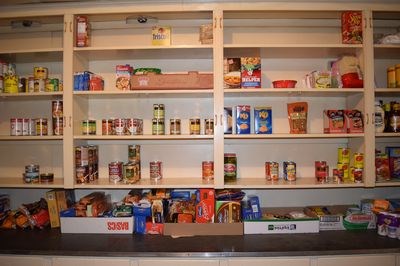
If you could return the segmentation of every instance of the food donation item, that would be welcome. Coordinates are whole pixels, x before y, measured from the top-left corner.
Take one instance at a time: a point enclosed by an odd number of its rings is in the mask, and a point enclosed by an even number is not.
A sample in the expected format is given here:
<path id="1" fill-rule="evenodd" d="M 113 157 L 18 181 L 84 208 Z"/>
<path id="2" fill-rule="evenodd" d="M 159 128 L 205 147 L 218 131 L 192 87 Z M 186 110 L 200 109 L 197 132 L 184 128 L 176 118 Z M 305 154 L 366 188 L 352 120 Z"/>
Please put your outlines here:
<path id="1" fill-rule="evenodd" d="M 288 112 L 288 116 L 290 128 L 290 133 L 293 134 L 306 134 L 307 132 L 307 124 L 308 106 L 307 102 L 295 102 L 293 103 L 289 103 L 287 104 Z"/>

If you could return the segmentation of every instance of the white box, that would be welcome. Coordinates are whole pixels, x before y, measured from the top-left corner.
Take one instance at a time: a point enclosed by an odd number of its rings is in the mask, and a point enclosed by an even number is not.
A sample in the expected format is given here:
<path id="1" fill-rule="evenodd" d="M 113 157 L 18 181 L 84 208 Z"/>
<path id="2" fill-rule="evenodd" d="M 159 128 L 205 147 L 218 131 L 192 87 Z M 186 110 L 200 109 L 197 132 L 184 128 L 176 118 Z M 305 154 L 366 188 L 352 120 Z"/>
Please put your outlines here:
<path id="1" fill-rule="evenodd" d="M 244 222 L 244 234 L 268 234 L 291 233 L 319 233 L 319 219 L 309 219 L 307 220 L 269 220 L 247 221 Z"/>
<path id="2" fill-rule="evenodd" d="M 133 217 L 60 217 L 61 225 L 61 233 L 89 233 L 112 234 L 132 234 L 134 228 Z"/>

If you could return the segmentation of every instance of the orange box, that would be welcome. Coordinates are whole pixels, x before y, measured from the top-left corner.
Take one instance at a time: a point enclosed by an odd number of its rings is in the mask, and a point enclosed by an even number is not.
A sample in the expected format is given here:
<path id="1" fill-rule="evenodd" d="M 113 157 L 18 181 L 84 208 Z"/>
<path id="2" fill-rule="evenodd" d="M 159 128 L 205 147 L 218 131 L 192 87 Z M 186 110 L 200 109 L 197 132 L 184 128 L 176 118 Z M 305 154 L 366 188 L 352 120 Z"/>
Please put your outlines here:
<path id="1" fill-rule="evenodd" d="M 199 202 L 196 206 L 196 223 L 213 223 L 214 221 L 215 205 L 215 190 L 213 189 L 199 189 L 198 192 Z"/>
<path id="2" fill-rule="evenodd" d="M 213 89 L 213 74 L 205 73 L 200 73 L 196 71 L 189 71 L 188 73 L 178 74 L 160 74 L 150 73 L 139 75 L 133 75 L 131 78 L 131 90 L 149 90 L 153 89 L 160 90 L 167 89 L 165 90 L 172 89 Z"/>

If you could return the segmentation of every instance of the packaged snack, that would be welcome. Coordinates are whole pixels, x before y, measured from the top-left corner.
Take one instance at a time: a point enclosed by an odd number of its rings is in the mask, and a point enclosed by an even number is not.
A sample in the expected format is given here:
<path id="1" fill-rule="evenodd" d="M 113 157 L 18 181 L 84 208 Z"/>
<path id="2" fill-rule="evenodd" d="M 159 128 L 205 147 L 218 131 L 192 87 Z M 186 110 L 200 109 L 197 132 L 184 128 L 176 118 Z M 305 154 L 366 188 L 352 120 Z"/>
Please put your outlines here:
<path id="1" fill-rule="evenodd" d="M 232 201 L 217 201 L 216 204 L 216 218 L 215 222 L 218 223 L 236 223 L 241 221 L 241 206 L 240 202 Z"/>
<path id="2" fill-rule="evenodd" d="M 254 107 L 254 120 L 255 130 L 254 130 L 256 134 L 272 134 L 272 112 L 271 107 Z"/>
<path id="3" fill-rule="evenodd" d="M 307 124 L 308 106 L 307 102 L 295 102 L 293 103 L 289 103 L 287 104 L 288 112 L 288 116 L 290 129 L 290 133 L 293 134 L 306 134 L 307 132 Z"/>
<path id="4" fill-rule="evenodd" d="M 327 71 L 316 71 L 312 72 L 313 76 L 314 84 L 314 88 L 331 88 L 331 72 Z"/>
<path id="5" fill-rule="evenodd" d="M 347 129 L 346 122 L 344 114 L 344 110 L 324 110 L 323 122 L 324 124 L 324 133 L 346 133 Z"/>
<path id="6" fill-rule="evenodd" d="M 376 181 L 387 181 L 391 179 L 390 171 L 389 166 L 389 158 L 387 154 L 383 153 L 379 153 L 375 155 L 375 161 L 376 177 Z"/>
<path id="7" fill-rule="evenodd" d="M 389 158 L 389 165 L 390 173 L 392 178 L 400 178 L 400 147 L 386 147 L 386 153 L 388 154 Z"/>
<path id="8" fill-rule="evenodd" d="M 200 189 L 196 192 L 197 196 L 196 213 L 196 217 L 195 219 L 197 223 L 213 223 L 214 221 L 215 205 L 215 190 L 213 189 Z"/>
<path id="9" fill-rule="evenodd" d="M 362 12 L 360 11 L 344 11 L 346 12 L 342 12 L 341 18 L 342 32 L 342 43 L 345 44 L 362 44 L 363 40 L 362 31 Z"/>
<path id="10" fill-rule="evenodd" d="M 239 58 L 225 58 L 224 61 L 224 88 L 240 88 L 241 82 L 241 59 Z"/>
<path id="11" fill-rule="evenodd" d="M 232 108 L 230 107 L 224 107 L 224 115 L 223 122 L 224 130 L 224 134 L 232 134 L 232 122 L 233 118 L 232 113 Z"/>
<path id="12" fill-rule="evenodd" d="M 361 111 L 357 110 L 346 110 L 344 111 L 347 128 L 347 133 L 362 133 L 364 132 L 362 115 Z"/>
<path id="13" fill-rule="evenodd" d="M 160 26 L 155 26 L 153 27 L 152 28 L 152 45 L 170 45 L 171 43 L 171 27 L 167 26 L 159 27 Z"/>
<path id="14" fill-rule="evenodd" d="M 130 90 L 131 88 L 131 84 L 130 82 L 133 69 L 130 65 L 117 65 L 116 68 L 116 88 L 120 90 Z"/>
<path id="15" fill-rule="evenodd" d="M 239 134 L 250 134 L 250 106 L 248 105 L 240 105 L 236 107 L 236 133 Z"/>
<path id="16" fill-rule="evenodd" d="M 261 61 L 260 57 L 242 57 L 241 60 L 241 87 L 244 88 L 261 88 Z"/>

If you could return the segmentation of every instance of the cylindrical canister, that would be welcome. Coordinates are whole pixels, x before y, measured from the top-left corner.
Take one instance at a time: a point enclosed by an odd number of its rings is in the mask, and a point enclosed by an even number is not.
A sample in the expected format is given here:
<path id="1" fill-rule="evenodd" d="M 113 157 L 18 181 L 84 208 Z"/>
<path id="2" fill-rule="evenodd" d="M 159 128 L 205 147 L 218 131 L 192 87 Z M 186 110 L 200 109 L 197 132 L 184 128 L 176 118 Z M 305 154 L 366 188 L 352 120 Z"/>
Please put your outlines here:
<path id="1" fill-rule="evenodd" d="M 40 79 L 44 80 L 48 78 L 48 69 L 45 67 L 34 67 L 34 69 L 33 74 L 35 79 Z"/>
<path id="2" fill-rule="evenodd" d="M 152 121 L 152 135 L 163 135 L 165 134 L 165 130 L 164 119 L 157 118 L 153 118 Z"/>
<path id="3" fill-rule="evenodd" d="M 315 161 L 315 175 L 317 182 L 322 183 L 327 182 L 328 180 L 328 166 L 326 161 Z"/>
<path id="4" fill-rule="evenodd" d="M 36 130 L 36 135 L 39 136 L 43 136 L 48 135 L 48 120 L 45 118 L 37 118 L 36 120 L 35 118 Z"/>
<path id="5" fill-rule="evenodd" d="M 52 117 L 54 118 L 58 117 L 62 117 L 63 115 L 63 101 L 61 100 L 54 100 L 56 101 L 52 101 Z"/>
<path id="6" fill-rule="evenodd" d="M 399 88 L 400 88 L 400 64 L 396 64 L 395 67 L 395 71 L 396 87 Z"/>
<path id="7" fill-rule="evenodd" d="M 176 118 L 172 118 L 174 119 L 170 119 L 170 134 L 173 135 L 180 135 L 181 133 L 181 120 Z"/>
<path id="8" fill-rule="evenodd" d="M 275 162 L 271 161 L 273 162 L 265 162 L 265 175 L 267 180 L 270 181 L 275 181 L 279 180 L 279 163 Z"/>
<path id="9" fill-rule="evenodd" d="M 115 120 L 114 118 L 114 131 L 116 135 L 124 135 L 125 133 L 125 119 L 120 118 L 116 118 Z"/>
<path id="10" fill-rule="evenodd" d="M 150 179 L 153 180 L 158 180 L 162 179 L 162 162 L 160 161 L 151 161 L 150 164 Z"/>
<path id="11" fill-rule="evenodd" d="M 56 117 L 52 119 L 53 123 L 53 135 L 58 136 L 62 136 L 63 134 L 63 125 L 64 127 L 63 121 L 63 117 Z"/>
<path id="12" fill-rule="evenodd" d="M 102 135 L 114 135 L 113 124 L 113 119 L 102 119 Z"/>
<path id="13" fill-rule="evenodd" d="M 202 164 L 202 179 L 206 181 L 209 181 L 214 179 L 214 162 L 212 161 L 203 161 Z"/>
<path id="14" fill-rule="evenodd" d="M 164 104 L 153 104 L 153 118 L 164 119 L 165 117 L 165 108 Z"/>
<path id="15" fill-rule="evenodd" d="M 123 163 L 118 161 L 115 162 L 113 162 L 109 163 L 109 181 L 112 183 L 117 183 L 123 180 Z"/>
<path id="16" fill-rule="evenodd" d="M 18 76 L 14 75 L 8 75 L 4 76 L 4 93 L 18 93 Z"/>
<path id="17" fill-rule="evenodd" d="M 295 181 L 296 179 L 296 163 L 292 161 L 284 161 L 283 164 L 283 169 L 284 179 L 287 181 Z"/>
<path id="18" fill-rule="evenodd" d="M 350 149 L 348 148 L 338 148 L 338 163 L 342 163 L 349 164 L 350 162 Z"/>
<path id="19" fill-rule="evenodd" d="M 353 158 L 353 166 L 356 168 L 362 168 L 360 169 L 364 168 L 364 157 L 363 153 L 354 153 Z"/>
<path id="20" fill-rule="evenodd" d="M 129 162 L 140 162 L 140 145 L 128 145 L 128 158 Z"/>
<path id="21" fill-rule="evenodd" d="M 198 118 L 192 118 L 190 119 L 190 123 L 189 127 L 190 126 L 189 130 L 191 135 L 200 135 L 200 127 L 201 129 L 200 123 L 200 119 Z"/>
<path id="22" fill-rule="evenodd" d="M 207 135 L 213 135 L 214 133 L 214 120 L 212 119 L 205 119 L 204 128 L 204 134 Z"/>
<path id="23" fill-rule="evenodd" d="M 396 71 L 394 66 L 387 68 L 387 87 L 390 88 L 396 88 Z"/>
<path id="24" fill-rule="evenodd" d="M 24 182 L 29 183 L 38 183 L 39 181 L 39 165 L 35 164 L 30 164 L 25 166 L 24 181 Z"/>

